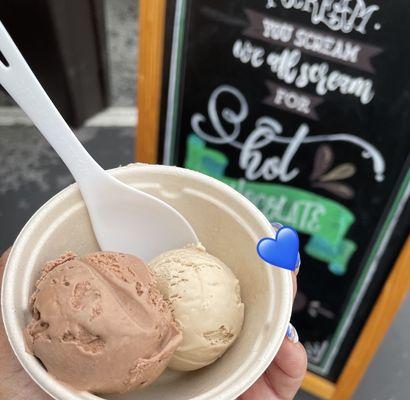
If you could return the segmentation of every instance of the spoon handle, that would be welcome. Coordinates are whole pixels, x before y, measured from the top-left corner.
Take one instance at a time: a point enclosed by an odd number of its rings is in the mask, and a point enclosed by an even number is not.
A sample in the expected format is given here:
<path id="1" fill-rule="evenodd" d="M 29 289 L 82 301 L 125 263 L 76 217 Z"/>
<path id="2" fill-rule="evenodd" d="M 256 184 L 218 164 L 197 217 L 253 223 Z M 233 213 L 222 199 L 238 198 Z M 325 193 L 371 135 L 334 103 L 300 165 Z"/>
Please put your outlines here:
<path id="1" fill-rule="evenodd" d="M 87 183 L 96 175 L 104 171 L 88 153 L 76 137 L 48 96 L 26 62 L 2 23 L 0 21 L 0 50 L 7 64 L 0 61 L 0 83 L 15 101 L 21 107 L 64 162 L 81 188 L 85 188 Z"/>

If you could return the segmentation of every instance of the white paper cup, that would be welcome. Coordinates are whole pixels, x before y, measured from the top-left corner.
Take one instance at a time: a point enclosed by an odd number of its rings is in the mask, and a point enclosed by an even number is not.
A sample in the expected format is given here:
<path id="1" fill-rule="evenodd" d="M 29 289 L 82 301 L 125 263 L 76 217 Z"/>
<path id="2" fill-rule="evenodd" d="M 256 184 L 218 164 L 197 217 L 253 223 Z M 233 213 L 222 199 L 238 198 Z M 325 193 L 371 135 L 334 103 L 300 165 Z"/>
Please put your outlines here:
<path id="1" fill-rule="evenodd" d="M 201 241 L 210 253 L 224 261 L 233 271 L 240 282 L 242 299 L 245 305 L 245 318 L 242 332 L 232 347 L 214 364 L 194 372 L 182 373 L 167 371 L 153 384 L 145 389 L 123 395 L 106 396 L 105 399 L 172 400 L 233 400 L 246 390 L 266 369 L 276 354 L 284 338 L 290 317 L 292 304 L 292 285 L 290 272 L 266 264 L 257 256 L 256 245 L 260 237 L 273 236 L 273 228 L 260 211 L 244 197 L 228 186 L 203 174 L 180 168 L 162 166 L 132 165 L 112 170 L 113 174 L 121 180 L 162 199 L 180 211 L 192 225 Z M 38 210 L 22 230 L 14 245 L 5 269 L 2 291 L 2 309 L 5 328 L 14 352 L 25 369 L 38 384 L 55 399 L 63 400 L 96 399 L 101 398 L 86 392 L 78 392 L 51 377 L 39 361 L 25 351 L 23 331 L 31 317 L 28 302 L 41 268 L 45 262 L 71 249 L 79 255 L 98 250 L 86 209 L 76 185 L 72 185 L 59 193 Z"/>

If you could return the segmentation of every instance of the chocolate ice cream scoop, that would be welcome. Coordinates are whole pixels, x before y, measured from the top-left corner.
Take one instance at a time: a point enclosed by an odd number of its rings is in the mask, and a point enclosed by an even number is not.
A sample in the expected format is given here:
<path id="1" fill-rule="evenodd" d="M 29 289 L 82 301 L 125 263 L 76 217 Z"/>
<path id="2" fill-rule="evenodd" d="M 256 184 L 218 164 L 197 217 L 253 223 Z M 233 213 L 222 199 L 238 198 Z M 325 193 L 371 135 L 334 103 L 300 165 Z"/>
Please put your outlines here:
<path id="1" fill-rule="evenodd" d="M 145 264 L 135 256 L 117 253 L 99 252 L 79 258 L 74 253 L 67 253 L 56 260 L 46 263 L 31 300 L 33 318 L 27 327 L 25 333 L 28 350 L 40 359 L 50 374 L 77 389 L 98 393 L 124 393 L 150 384 L 162 373 L 182 339 L 181 333 L 175 324 L 169 307 L 156 288 L 156 281 Z"/>

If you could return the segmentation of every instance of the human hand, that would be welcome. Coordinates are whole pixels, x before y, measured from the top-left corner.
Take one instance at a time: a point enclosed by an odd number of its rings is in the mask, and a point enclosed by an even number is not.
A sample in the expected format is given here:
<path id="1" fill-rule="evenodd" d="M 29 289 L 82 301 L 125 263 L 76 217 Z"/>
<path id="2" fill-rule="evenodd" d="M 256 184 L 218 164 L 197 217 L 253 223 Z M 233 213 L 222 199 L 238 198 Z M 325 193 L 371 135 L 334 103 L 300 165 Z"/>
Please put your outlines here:
<path id="1" fill-rule="evenodd" d="M 306 371 L 307 365 L 307 358 L 305 350 L 302 344 L 298 342 L 298 336 L 296 330 L 290 325 L 286 336 L 274 360 L 262 376 L 243 394 L 237 400 L 289 400 L 293 399 L 300 387 Z M 292 273 L 294 297 L 296 295 L 297 287 L 297 283 L 296 278 L 298 270 L 294 273 Z"/>
<path id="2" fill-rule="evenodd" d="M 27 400 L 27 399 L 38 400 L 52 400 L 52 398 L 40 389 L 29 376 L 22 367 L 16 358 L 11 348 L 6 336 L 3 325 L 2 316 L 0 312 L 0 399 Z M 9 253 L 9 249 L 0 257 L 0 286 L 2 281 L 4 267 Z"/>

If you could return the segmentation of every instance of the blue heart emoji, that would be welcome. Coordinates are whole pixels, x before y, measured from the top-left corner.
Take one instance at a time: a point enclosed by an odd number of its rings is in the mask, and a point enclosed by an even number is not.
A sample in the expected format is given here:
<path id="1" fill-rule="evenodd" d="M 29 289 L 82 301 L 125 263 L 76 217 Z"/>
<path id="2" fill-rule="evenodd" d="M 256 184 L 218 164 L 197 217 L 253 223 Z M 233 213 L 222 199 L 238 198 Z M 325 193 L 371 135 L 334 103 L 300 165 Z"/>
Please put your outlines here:
<path id="1" fill-rule="evenodd" d="M 297 266 L 299 259 L 298 251 L 299 249 L 299 240 L 297 232 L 292 227 L 283 226 L 278 231 L 275 238 L 262 238 L 257 245 L 257 251 L 259 256 L 266 262 L 275 266 L 290 270 L 294 270 Z"/>

